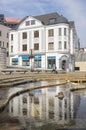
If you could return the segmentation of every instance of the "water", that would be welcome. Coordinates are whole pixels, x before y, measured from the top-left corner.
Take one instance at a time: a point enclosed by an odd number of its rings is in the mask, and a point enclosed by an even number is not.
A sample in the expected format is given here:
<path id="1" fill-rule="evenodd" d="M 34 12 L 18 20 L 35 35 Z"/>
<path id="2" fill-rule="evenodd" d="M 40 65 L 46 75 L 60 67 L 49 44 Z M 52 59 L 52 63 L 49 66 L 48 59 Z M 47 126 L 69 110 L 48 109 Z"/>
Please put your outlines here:
<path id="1" fill-rule="evenodd" d="M 75 130 L 76 127 L 78 130 L 81 128 L 86 128 L 86 92 L 85 90 L 73 92 L 70 92 L 70 84 L 69 84 L 62 86 L 58 86 L 50 88 L 45 88 L 25 93 L 15 97 L 11 100 L 6 108 L 0 115 L 0 130 L 7 130 L 8 127 L 9 129 L 10 130 L 56 130 L 60 129 L 64 130 Z M 61 99 L 58 98 L 58 94 L 59 92 L 63 92 L 63 98 Z M 23 87 L 25 86 L 19 86 L 19 89 Z M 37 84 L 34 85 L 36 85 L 41 84 L 41 82 Z M 42 82 L 43 85 L 43 83 L 46 84 L 46 82 Z"/>

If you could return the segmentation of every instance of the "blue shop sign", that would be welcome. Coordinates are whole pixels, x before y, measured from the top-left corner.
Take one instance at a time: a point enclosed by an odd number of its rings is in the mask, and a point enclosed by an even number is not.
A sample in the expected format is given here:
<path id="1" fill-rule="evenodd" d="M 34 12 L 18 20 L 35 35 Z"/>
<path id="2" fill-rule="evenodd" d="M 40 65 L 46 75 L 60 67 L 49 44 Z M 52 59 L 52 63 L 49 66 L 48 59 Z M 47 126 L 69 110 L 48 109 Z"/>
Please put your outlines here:
<path id="1" fill-rule="evenodd" d="M 13 63 L 14 62 L 18 62 L 18 58 L 12 58 Z"/>
<path id="2" fill-rule="evenodd" d="M 22 60 L 24 61 L 25 60 L 29 60 L 29 56 L 25 55 L 22 55 Z"/>
<path id="3" fill-rule="evenodd" d="M 56 56 L 48 56 L 47 59 L 56 59 Z"/>
<path id="4" fill-rule="evenodd" d="M 34 55 L 34 60 L 41 60 L 41 55 Z"/>

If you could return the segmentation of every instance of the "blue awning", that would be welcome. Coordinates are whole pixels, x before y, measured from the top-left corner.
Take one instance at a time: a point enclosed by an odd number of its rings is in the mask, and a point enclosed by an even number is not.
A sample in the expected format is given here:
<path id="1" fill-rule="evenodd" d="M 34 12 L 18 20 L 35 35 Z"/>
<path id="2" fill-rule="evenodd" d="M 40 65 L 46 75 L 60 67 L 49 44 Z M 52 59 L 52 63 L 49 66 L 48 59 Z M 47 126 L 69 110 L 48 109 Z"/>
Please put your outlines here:
<path id="1" fill-rule="evenodd" d="M 34 55 L 34 60 L 41 60 L 41 55 Z"/>
<path id="2" fill-rule="evenodd" d="M 18 62 L 18 58 L 12 58 L 12 61 Z"/>
<path id="3" fill-rule="evenodd" d="M 48 56 L 47 59 L 56 59 L 56 56 Z"/>
<path id="4" fill-rule="evenodd" d="M 22 60 L 29 60 L 29 56 L 25 55 L 22 55 Z"/>

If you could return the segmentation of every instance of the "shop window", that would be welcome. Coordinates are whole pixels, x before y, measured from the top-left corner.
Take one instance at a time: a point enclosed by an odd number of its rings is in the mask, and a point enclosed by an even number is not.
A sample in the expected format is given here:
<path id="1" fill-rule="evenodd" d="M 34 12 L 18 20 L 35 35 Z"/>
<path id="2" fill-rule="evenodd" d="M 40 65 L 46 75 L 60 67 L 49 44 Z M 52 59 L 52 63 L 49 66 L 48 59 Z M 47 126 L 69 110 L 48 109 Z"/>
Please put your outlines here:
<path id="1" fill-rule="evenodd" d="M 49 57 L 48 60 L 48 69 L 52 69 L 55 68 L 56 60 L 55 58 L 51 57 Z"/>
<path id="2" fill-rule="evenodd" d="M 25 55 L 23 55 L 22 58 L 22 66 L 29 66 L 30 65 L 29 56 Z"/>
<path id="3" fill-rule="evenodd" d="M 34 62 L 35 68 L 41 68 L 41 60 L 35 60 Z"/>
<path id="4" fill-rule="evenodd" d="M 12 58 L 12 65 L 18 65 L 18 58 Z"/>

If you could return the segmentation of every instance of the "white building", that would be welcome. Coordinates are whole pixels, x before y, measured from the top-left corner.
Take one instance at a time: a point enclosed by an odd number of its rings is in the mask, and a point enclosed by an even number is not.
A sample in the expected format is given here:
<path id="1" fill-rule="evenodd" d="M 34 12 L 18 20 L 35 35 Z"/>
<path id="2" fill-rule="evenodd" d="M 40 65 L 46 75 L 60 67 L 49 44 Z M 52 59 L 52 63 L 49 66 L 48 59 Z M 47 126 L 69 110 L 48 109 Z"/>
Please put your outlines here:
<path id="1" fill-rule="evenodd" d="M 74 35 L 76 32 L 74 24 L 74 22 L 70 22 L 65 18 L 63 16 L 56 13 L 51 13 L 53 14 L 48 14 L 32 17 L 33 16 L 28 16 L 23 19 L 15 29 L 10 31 L 9 41 L 10 47 L 9 45 L 10 59 L 10 65 L 27 66 L 30 68 L 34 67 L 35 68 L 39 68 L 43 70 L 49 69 L 53 69 L 56 65 L 57 69 L 63 69 L 67 71 L 73 71 L 74 69 L 74 57 L 75 49 L 78 49 L 79 46 L 78 45 L 77 35 Z"/>

